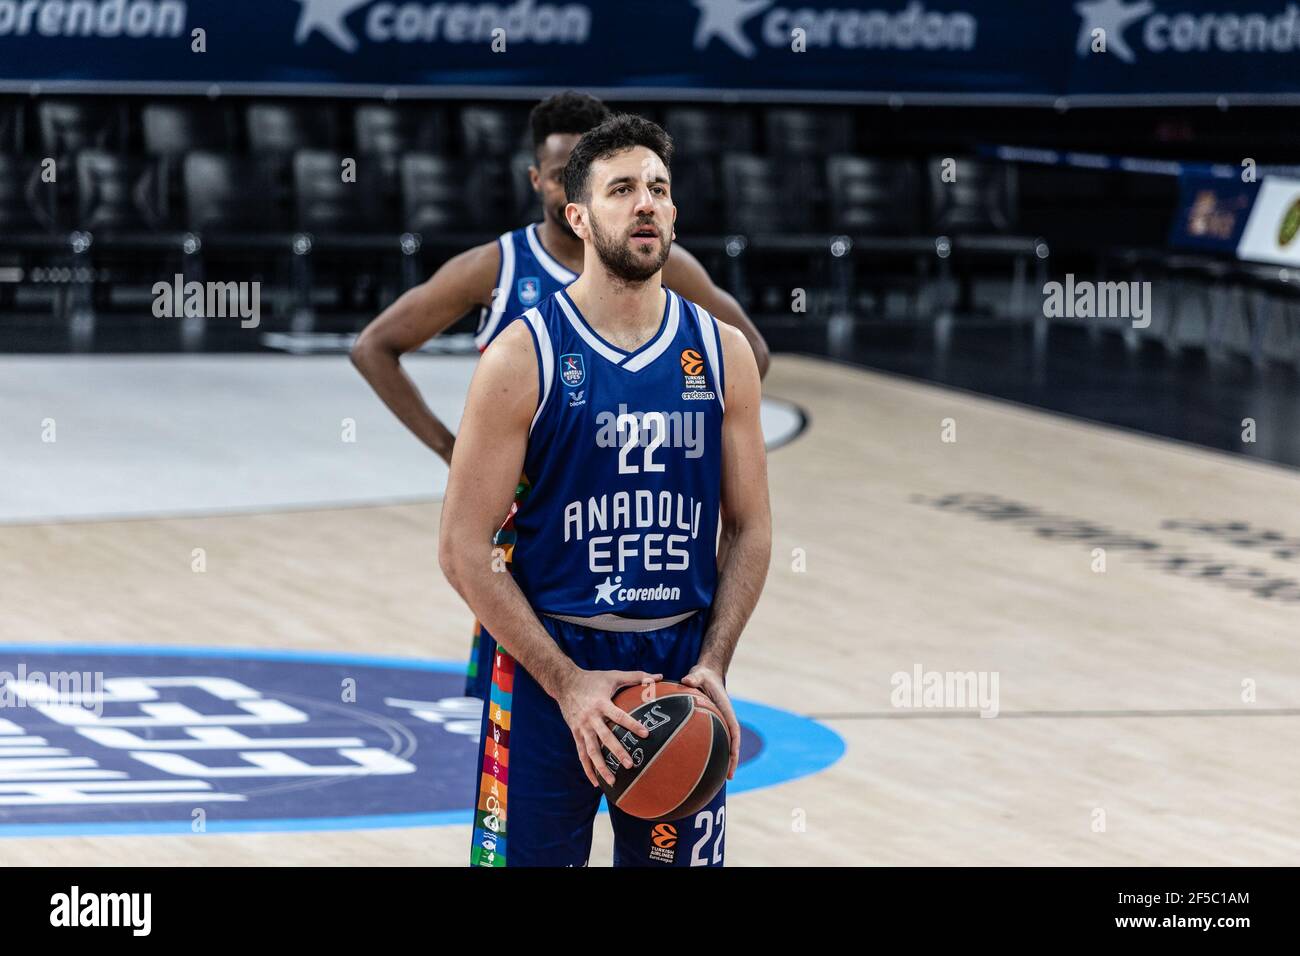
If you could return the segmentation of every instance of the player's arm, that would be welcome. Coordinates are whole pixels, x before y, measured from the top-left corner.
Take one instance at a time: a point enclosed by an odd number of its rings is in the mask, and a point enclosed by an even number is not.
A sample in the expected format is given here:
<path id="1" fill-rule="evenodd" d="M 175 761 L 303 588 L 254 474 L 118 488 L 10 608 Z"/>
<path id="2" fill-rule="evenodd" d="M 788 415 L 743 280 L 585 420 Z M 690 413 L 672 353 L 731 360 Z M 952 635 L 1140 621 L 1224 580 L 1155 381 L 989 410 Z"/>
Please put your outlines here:
<path id="1" fill-rule="evenodd" d="M 741 331 L 749 344 L 756 362 L 760 379 L 766 376 L 770 362 L 769 349 L 762 335 L 736 299 L 731 294 L 714 283 L 698 259 L 680 245 L 674 244 L 663 270 L 663 284 L 685 298 L 702 306 L 720 321 Z"/>
<path id="2" fill-rule="evenodd" d="M 734 328 L 719 326 L 726 380 L 725 407 L 722 428 L 721 531 L 719 576 L 709 623 L 697 663 L 683 682 L 704 691 L 720 707 L 728 726 L 731 745 L 729 779 L 733 776 L 739 757 L 740 729 L 723 683 L 741 633 L 757 603 L 768 572 L 771 548 L 771 521 L 764 440 L 760 420 L 761 386 L 755 361 L 743 336 Z"/>
<path id="3" fill-rule="evenodd" d="M 649 732 L 627 713 L 614 706 L 611 699 L 619 688 L 663 677 L 639 671 L 589 671 L 578 668 L 547 633 L 511 575 L 494 559 L 492 538 L 512 504 L 524 462 L 530 426 L 537 406 L 539 389 L 534 345 L 527 325 L 517 321 L 504 330 L 482 356 L 472 381 L 452 460 L 440 527 L 439 562 L 449 582 L 470 606 L 489 633 L 556 699 L 570 728 L 586 775 L 594 787 L 597 773 L 614 782 L 599 749 L 602 743 L 628 768 L 633 764 L 605 723 L 607 718 L 644 738 Z"/>
<path id="4" fill-rule="evenodd" d="M 417 348 L 449 327 L 476 305 L 490 305 L 500 260 L 499 247 L 495 241 L 465 251 L 445 263 L 425 282 L 407 291 L 380 314 L 357 337 L 351 351 L 352 362 L 382 400 L 415 435 L 441 457 L 449 461 L 455 437 L 440 419 L 431 411 L 399 361 L 402 355 Z"/>

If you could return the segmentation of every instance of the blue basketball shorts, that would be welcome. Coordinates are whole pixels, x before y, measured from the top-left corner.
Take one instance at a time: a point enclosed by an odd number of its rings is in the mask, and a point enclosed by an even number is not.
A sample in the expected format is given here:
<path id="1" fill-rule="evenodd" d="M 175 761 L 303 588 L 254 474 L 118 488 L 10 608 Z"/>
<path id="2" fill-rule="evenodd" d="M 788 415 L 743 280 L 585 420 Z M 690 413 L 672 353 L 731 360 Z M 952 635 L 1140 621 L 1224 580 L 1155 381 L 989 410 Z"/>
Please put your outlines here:
<path id="1" fill-rule="evenodd" d="M 476 619 L 473 631 L 471 649 L 467 669 L 465 688 L 465 696 L 486 701 L 488 697 L 492 665 L 495 648 L 495 642 Z"/>
<path id="2" fill-rule="evenodd" d="M 490 693 L 482 718 L 479 774 L 471 853 L 471 866 L 586 866 L 590 852 L 594 823 L 603 795 L 584 774 L 574 740 L 557 703 L 495 640 Z M 591 670 L 639 670 L 679 681 L 696 664 L 709 614 L 703 610 L 677 625 L 646 632 L 616 632 L 594 629 L 541 616 L 540 621 L 562 650 L 581 668 Z M 610 806 L 615 866 L 719 866 L 723 864 L 726 785 L 708 806 L 689 817 L 670 821 L 644 821 Z"/>

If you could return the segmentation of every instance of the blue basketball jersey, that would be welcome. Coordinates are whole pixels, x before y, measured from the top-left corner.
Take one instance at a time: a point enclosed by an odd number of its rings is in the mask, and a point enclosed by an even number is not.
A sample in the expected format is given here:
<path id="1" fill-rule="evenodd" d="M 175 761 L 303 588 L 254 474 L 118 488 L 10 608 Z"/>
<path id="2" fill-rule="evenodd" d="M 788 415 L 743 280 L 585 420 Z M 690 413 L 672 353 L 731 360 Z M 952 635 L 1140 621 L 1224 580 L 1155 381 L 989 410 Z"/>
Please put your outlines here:
<path id="1" fill-rule="evenodd" d="M 716 540 L 720 502 L 721 444 L 724 388 L 721 345 L 716 322 L 708 312 L 665 288 L 665 306 L 659 331 L 637 350 L 629 353 L 608 343 L 591 328 L 563 289 L 523 313 L 538 356 L 539 402 L 530 430 L 524 472 L 530 487 L 514 518 L 513 570 L 520 588 L 536 611 L 587 618 L 606 613 L 641 619 L 665 617 L 711 606 L 716 583 Z"/>
<path id="2" fill-rule="evenodd" d="M 510 321 L 576 279 L 577 275 L 558 262 L 543 248 L 537 233 L 538 223 L 502 234 L 498 239 L 500 262 L 492 307 L 482 309 L 474 340 L 481 353 Z"/>

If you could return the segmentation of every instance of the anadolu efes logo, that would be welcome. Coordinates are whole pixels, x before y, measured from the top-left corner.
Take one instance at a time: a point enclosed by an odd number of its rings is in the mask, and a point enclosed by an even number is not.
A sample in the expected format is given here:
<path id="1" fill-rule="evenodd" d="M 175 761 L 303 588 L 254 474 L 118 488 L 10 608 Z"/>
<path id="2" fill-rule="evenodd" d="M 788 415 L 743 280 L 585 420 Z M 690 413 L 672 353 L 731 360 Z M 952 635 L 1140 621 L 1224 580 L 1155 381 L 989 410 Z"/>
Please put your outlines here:
<path id="1" fill-rule="evenodd" d="M 480 701 L 461 696 L 465 678 L 461 664 L 405 659 L 229 649 L 0 645 L 0 836 L 313 830 L 470 824 L 482 709 Z M 840 758 L 844 742 L 816 721 L 741 700 L 733 700 L 742 728 L 741 762 L 732 792 L 767 786 L 821 770 Z"/>
<path id="2" fill-rule="evenodd" d="M 591 32 L 592 8 L 582 3 L 550 3 L 537 0 L 516 0 L 512 3 L 451 3 L 422 0 L 295 0 L 302 8 L 293 37 L 300 46 L 317 34 L 348 53 L 356 52 L 359 46 L 358 35 L 370 43 L 490 43 L 500 29 L 509 42 L 579 44 L 587 42 Z"/>
<path id="3" fill-rule="evenodd" d="M 1104 31 L 1106 52 L 1124 63 L 1135 63 L 1138 58 L 1137 44 L 1145 52 L 1163 54 L 1212 53 L 1279 53 L 1300 52 L 1300 8 L 1289 2 L 1283 9 L 1268 3 L 1269 9 L 1188 12 L 1177 10 L 1174 2 L 1158 5 L 1150 0 L 1088 0 L 1073 6 L 1081 21 L 1076 46 L 1077 55 L 1084 58 L 1092 53 L 1097 31 Z"/>

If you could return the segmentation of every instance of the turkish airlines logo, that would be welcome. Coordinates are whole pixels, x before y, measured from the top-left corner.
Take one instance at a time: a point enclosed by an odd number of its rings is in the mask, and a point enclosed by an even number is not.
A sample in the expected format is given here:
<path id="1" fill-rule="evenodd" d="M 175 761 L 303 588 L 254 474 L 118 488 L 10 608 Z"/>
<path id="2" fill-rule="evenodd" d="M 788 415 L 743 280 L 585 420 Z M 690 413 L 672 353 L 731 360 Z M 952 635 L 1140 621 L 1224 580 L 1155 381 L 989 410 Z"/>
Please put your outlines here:
<path id="1" fill-rule="evenodd" d="M 585 43 L 590 35 L 592 8 L 580 3 L 553 4 L 522 0 L 504 6 L 492 3 L 458 4 L 405 2 L 398 3 L 369 0 L 295 0 L 302 7 L 295 31 L 295 42 L 301 46 L 317 35 L 347 53 L 355 53 L 361 43 L 353 29 L 357 26 L 363 39 L 372 43 L 489 43 L 500 33 L 507 42 L 552 43 Z M 363 17 L 348 19 L 363 8 L 368 8 Z"/>

